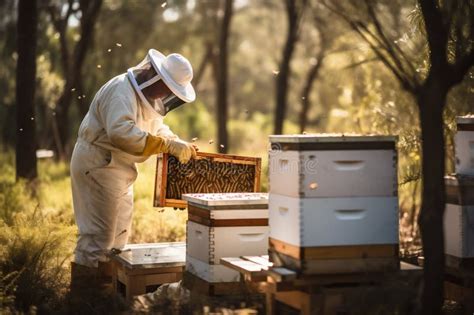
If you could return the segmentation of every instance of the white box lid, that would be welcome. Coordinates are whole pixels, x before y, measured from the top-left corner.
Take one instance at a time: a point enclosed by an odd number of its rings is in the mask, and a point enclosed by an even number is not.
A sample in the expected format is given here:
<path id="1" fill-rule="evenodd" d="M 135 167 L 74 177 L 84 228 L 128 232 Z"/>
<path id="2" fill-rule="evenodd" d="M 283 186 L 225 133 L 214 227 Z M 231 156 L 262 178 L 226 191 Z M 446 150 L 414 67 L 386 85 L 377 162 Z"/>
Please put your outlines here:
<path id="1" fill-rule="evenodd" d="M 249 205 L 268 205 L 268 193 L 203 193 L 197 194 L 183 194 L 182 199 L 187 201 L 190 203 L 202 205 L 207 206 L 226 206 Z"/>
<path id="2" fill-rule="evenodd" d="M 461 124 L 474 124 L 474 115 L 467 115 L 463 116 L 458 116 L 456 117 L 456 121 L 458 125 Z"/>
<path id="3" fill-rule="evenodd" d="M 279 135 L 270 135 L 269 138 L 271 143 L 320 143 L 343 142 L 397 142 L 398 136 L 371 135 L 349 134 L 333 133 L 317 133 L 315 134 L 301 134 Z"/>
<path id="4" fill-rule="evenodd" d="M 112 255 L 111 258 L 117 261 L 128 268 L 137 268 L 142 269 L 164 267 L 182 267 L 185 265 L 186 243 L 182 242 L 173 242 L 169 243 L 155 243 L 133 244 L 129 244 L 125 245 L 121 252 L 116 255 Z"/>

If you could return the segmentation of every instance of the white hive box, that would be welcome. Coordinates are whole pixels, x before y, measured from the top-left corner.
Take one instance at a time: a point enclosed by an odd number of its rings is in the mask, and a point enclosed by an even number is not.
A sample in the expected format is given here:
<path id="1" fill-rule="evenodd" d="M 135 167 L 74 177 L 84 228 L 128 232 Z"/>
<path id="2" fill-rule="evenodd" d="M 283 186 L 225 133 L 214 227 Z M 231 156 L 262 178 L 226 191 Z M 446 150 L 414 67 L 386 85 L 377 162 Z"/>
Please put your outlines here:
<path id="1" fill-rule="evenodd" d="M 307 135 L 277 135 L 269 136 L 272 148 L 269 154 L 269 177 L 271 193 L 295 197 L 304 197 L 309 198 L 316 197 L 397 196 L 397 160 L 396 143 L 397 137 L 391 136 L 366 136 L 315 134 Z"/>
<path id="2" fill-rule="evenodd" d="M 235 257 L 247 255 L 264 255 L 268 253 L 268 237 L 269 233 L 268 222 L 268 194 L 260 193 L 224 193 L 220 194 L 184 194 L 182 198 L 188 202 L 189 219 L 187 223 L 187 257 L 190 258 L 188 266 L 196 271 L 190 272 L 209 282 L 230 282 L 235 281 L 235 272 L 228 268 L 219 264 L 221 257 Z"/>
<path id="3" fill-rule="evenodd" d="M 456 258 L 474 258 L 474 176 L 453 175 L 445 177 L 447 203 L 444 216 L 445 246 L 445 253 Z"/>
<path id="4" fill-rule="evenodd" d="M 211 283 L 234 282 L 238 282 L 240 278 L 240 274 L 239 272 L 222 265 L 212 265 L 204 262 L 189 255 L 186 255 L 186 271 L 191 273 L 196 276 L 206 281 Z"/>
<path id="5" fill-rule="evenodd" d="M 271 238 L 299 247 L 343 246 L 352 245 L 399 244 L 398 228 L 399 224 L 398 211 L 398 197 L 364 197 L 342 198 L 297 198 L 274 194 L 270 194 L 269 202 L 270 216 L 269 221 Z"/>
<path id="6" fill-rule="evenodd" d="M 187 222 L 187 254 L 209 264 L 219 264 L 220 259 L 224 257 L 254 256 L 267 254 L 269 229 L 268 226 L 229 227 L 210 227 L 190 221 Z"/>
<path id="7" fill-rule="evenodd" d="M 455 138 L 456 173 L 461 174 L 474 175 L 474 115 L 469 116 L 457 117 L 457 132 Z"/>

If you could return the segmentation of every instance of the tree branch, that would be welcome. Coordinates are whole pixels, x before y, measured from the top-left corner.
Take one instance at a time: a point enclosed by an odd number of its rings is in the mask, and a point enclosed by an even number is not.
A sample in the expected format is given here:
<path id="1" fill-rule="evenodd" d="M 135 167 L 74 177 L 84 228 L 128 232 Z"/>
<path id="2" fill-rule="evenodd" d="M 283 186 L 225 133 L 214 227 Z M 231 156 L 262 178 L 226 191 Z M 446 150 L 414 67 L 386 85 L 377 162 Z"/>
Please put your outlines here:
<path id="1" fill-rule="evenodd" d="M 377 16 L 373 7 L 369 2 L 371 0 L 365 0 L 366 7 L 370 17 L 375 27 L 379 37 L 384 44 L 384 48 L 394 61 L 397 65 L 404 73 L 406 77 L 413 81 L 413 85 L 418 85 L 418 82 L 416 74 L 416 69 L 410 61 L 406 56 L 402 49 L 397 45 L 393 45 L 391 41 L 387 37 Z M 404 64 L 408 66 L 408 71 L 404 69 Z"/>
<path id="2" fill-rule="evenodd" d="M 443 72 L 447 66 L 446 54 L 436 53 L 437 52 L 445 52 L 448 38 L 448 31 L 442 17 L 442 14 L 436 6 L 437 1 L 431 0 L 419 0 L 420 6 L 424 21 L 427 38 L 430 50 L 430 58 L 431 70 Z"/>
<path id="3" fill-rule="evenodd" d="M 455 64 L 451 65 L 449 65 L 449 80 L 450 86 L 453 86 L 461 82 L 469 70 L 474 64 L 474 50 L 471 50 L 469 54 L 459 59 L 458 60 Z"/>

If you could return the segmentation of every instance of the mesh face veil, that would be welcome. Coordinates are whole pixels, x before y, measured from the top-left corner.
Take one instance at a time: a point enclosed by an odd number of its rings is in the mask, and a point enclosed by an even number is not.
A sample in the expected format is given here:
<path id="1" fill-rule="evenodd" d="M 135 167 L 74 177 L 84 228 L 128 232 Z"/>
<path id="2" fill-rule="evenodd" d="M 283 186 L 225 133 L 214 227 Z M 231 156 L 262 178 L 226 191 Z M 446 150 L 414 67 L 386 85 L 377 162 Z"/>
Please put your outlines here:
<path id="1" fill-rule="evenodd" d="M 174 65 L 172 60 L 168 62 L 169 66 L 166 68 L 166 62 L 168 57 L 166 57 L 157 51 L 152 49 L 148 53 L 144 60 L 134 67 L 129 69 L 127 74 L 134 88 L 145 106 L 149 106 L 161 115 L 164 116 L 172 110 L 179 107 L 195 98 L 194 90 L 189 82 L 182 86 L 174 80 L 179 76 L 179 66 L 184 67 L 176 61 Z M 143 92 L 144 89 L 160 81 L 161 79 L 172 92 L 167 96 L 161 99 L 153 99 L 147 98 Z M 171 56 L 177 55 L 186 61 L 184 65 L 189 67 L 190 75 L 192 79 L 192 69 L 188 61 L 181 56 L 173 53 Z M 181 92 L 181 97 L 177 96 L 177 92 Z M 178 68 L 177 70 L 173 69 L 173 66 Z M 178 72 L 177 76 L 173 71 Z M 191 95 L 184 95 L 186 93 Z M 189 93 L 190 89 L 192 93 Z"/>

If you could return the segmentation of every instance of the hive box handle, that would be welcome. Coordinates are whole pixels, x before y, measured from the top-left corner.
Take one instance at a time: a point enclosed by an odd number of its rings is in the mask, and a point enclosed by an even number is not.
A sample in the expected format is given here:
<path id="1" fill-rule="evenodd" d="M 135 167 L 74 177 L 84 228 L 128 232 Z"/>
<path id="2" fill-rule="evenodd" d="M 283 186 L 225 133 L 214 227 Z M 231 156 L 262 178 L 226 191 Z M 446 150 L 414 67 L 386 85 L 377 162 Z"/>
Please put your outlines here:
<path id="1" fill-rule="evenodd" d="M 199 239 L 202 239 L 203 232 L 198 230 L 195 230 L 196 237 Z"/>
<path id="2" fill-rule="evenodd" d="M 239 236 L 240 240 L 244 242 L 257 242 L 261 241 L 265 238 L 266 234 L 264 233 L 240 233 Z"/>
<path id="3" fill-rule="evenodd" d="M 360 160 L 336 160 L 338 161 L 334 161 L 335 167 L 337 170 L 344 171 L 352 171 L 361 170 L 365 165 L 364 161 Z"/>
<path id="4" fill-rule="evenodd" d="M 336 215 L 336 217 L 340 220 L 359 220 L 365 217 L 366 211 L 365 209 L 337 209 L 336 211 L 335 209 Z"/>
<path id="5" fill-rule="evenodd" d="M 289 209 L 286 207 L 279 207 L 279 212 L 281 215 L 285 215 L 287 214 Z"/>

